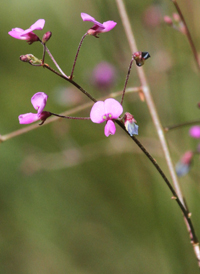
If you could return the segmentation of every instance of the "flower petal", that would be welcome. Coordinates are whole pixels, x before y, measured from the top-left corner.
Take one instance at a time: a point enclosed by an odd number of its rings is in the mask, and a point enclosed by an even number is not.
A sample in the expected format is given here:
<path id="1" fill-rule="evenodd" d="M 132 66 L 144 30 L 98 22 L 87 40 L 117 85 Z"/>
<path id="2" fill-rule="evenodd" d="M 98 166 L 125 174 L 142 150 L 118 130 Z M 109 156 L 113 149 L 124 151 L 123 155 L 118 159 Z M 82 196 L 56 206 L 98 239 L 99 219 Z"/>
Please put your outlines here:
<path id="1" fill-rule="evenodd" d="M 104 131 L 105 136 L 108 137 L 110 135 L 114 135 L 116 131 L 116 128 L 114 122 L 112 120 L 108 120 L 105 126 Z"/>
<path id="2" fill-rule="evenodd" d="M 32 123 L 36 121 L 40 120 L 40 116 L 37 115 L 39 114 L 31 113 L 25 113 L 27 114 L 23 114 L 19 115 L 18 120 L 19 118 L 19 123 L 22 124 L 27 124 Z"/>
<path id="3" fill-rule="evenodd" d="M 194 126 L 190 128 L 189 133 L 191 137 L 198 139 L 200 138 L 200 126 L 196 125 L 198 126 Z"/>
<path id="4" fill-rule="evenodd" d="M 110 114 L 112 115 L 112 119 L 116 119 L 122 114 L 123 110 L 123 108 L 121 104 L 116 100 L 112 98 L 110 98 L 105 100 L 105 112 L 106 114 Z"/>
<path id="5" fill-rule="evenodd" d="M 100 22 L 99 22 L 95 20 L 96 19 L 91 16 L 85 13 L 81 13 L 81 17 L 83 21 L 88 21 L 92 22 L 96 25 L 97 25 L 103 29 L 104 29 L 103 23 L 102 25 Z"/>
<path id="6" fill-rule="evenodd" d="M 103 101 L 99 101 L 95 103 L 92 108 L 90 112 L 90 117 L 92 121 L 92 122 L 97 123 L 101 123 L 105 121 L 103 118 L 103 117 L 105 114 L 105 103 Z"/>
<path id="7" fill-rule="evenodd" d="M 7 33 L 14 38 L 19 39 L 25 40 L 25 38 L 20 36 L 22 35 L 21 34 L 25 31 L 23 29 L 19 28 L 13 28 L 12 30 Z"/>
<path id="8" fill-rule="evenodd" d="M 34 24 L 29 27 L 31 28 L 26 29 L 21 35 L 23 36 L 35 30 L 42 30 L 45 24 L 45 20 L 44 19 L 40 19 L 38 20 L 34 23 Z"/>
<path id="9" fill-rule="evenodd" d="M 113 21 L 107 21 L 103 23 L 104 29 L 100 32 L 107 32 L 111 30 L 115 27 L 117 23 Z"/>
<path id="10" fill-rule="evenodd" d="M 48 95 L 43 92 L 39 92 L 35 94 L 34 94 L 32 98 L 31 97 L 31 102 L 34 108 L 37 110 L 39 116 L 41 114 L 46 105 L 47 99 L 48 99 Z"/>

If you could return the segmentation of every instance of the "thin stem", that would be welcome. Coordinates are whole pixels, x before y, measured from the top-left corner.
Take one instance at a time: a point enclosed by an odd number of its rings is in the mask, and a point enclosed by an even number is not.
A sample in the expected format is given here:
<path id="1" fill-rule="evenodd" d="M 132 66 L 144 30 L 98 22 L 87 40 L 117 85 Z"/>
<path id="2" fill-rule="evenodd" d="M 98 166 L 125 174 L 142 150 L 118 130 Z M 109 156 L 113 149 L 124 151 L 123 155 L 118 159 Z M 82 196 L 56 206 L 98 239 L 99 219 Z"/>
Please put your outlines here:
<path id="1" fill-rule="evenodd" d="M 191 126 L 192 125 L 199 124 L 200 122 L 200 120 L 197 120 L 193 121 L 185 122 L 183 123 L 171 126 L 165 127 L 164 128 L 165 131 L 167 132 L 171 130 L 186 126 Z"/>
<path id="2" fill-rule="evenodd" d="M 81 39 L 81 40 L 78 47 L 76 55 L 74 61 L 71 73 L 69 78 L 72 79 L 73 77 L 75 67 L 76 63 L 79 53 L 80 49 L 82 45 L 83 41 L 87 35 L 87 33 L 85 33 Z"/>
<path id="3" fill-rule="evenodd" d="M 80 117 L 66 116 L 58 114 L 57 114 L 50 112 L 51 115 L 56 116 L 62 118 L 70 119 L 79 120 L 91 120 L 90 117 Z"/>
<path id="4" fill-rule="evenodd" d="M 96 102 L 96 99 L 93 97 L 78 84 L 74 81 L 66 76 L 63 75 L 59 73 L 50 67 L 49 65 L 45 63 L 43 66 L 44 67 L 48 69 L 57 75 L 69 82 L 75 86 L 83 93 L 94 102 Z"/>
<path id="5" fill-rule="evenodd" d="M 127 134 L 137 145 L 144 153 L 154 166 L 157 170 L 167 185 L 171 192 L 173 196 L 172 198 L 176 201 L 182 212 L 189 227 L 190 231 L 189 230 L 190 233 L 191 241 L 193 245 L 198 245 L 198 241 L 190 216 L 191 215 L 187 208 L 180 200 L 176 192 L 173 188 L 171 184 L 162 170 L 156 161 L 134 135 L 132 136 L 130 136 L 128 132 L 126 130 L 123 123 L 121 121 L 117 120 L 116 121 L 116 122 Z"/>
<path id="6" fill-rule="evenodd" d="M 186 22 L 183 15 L 181 10 L 177 2 L 175 1 L 177 0 L 172 0 L 177 11 L 185 28 L 185 34 L 187 37 L 191 48 L 197 65 L 198 69 L 200 69 L 200 65 L 197 51 L 194 43 L 189 30 Z"/>
<path id="7" fill-rule="evenodd" d="M 121 104 L 122 106 L 125 94 L 126 88 L 129 78 L 132 66 L 133 61 L 134 61 L 133 57 L 132 57 L 128 70 L 128 71 L 125 82 L 123 91 L 121 100 Z"/>
<path id="8" fill-rule="evenodd" d="M 62 75 L 66 77 L 67 78 L 69 77 L 65 74 L 57 63 L 50 51 L 47 47 L 46 44 L 45 44 L 40 40 L 39 40 L 43 46 L 43 51 L 44 51 L 43 53 L 42 64 L 44 64 L 45 52 L 47 52 L 50 57 L 55 65 Z"/>

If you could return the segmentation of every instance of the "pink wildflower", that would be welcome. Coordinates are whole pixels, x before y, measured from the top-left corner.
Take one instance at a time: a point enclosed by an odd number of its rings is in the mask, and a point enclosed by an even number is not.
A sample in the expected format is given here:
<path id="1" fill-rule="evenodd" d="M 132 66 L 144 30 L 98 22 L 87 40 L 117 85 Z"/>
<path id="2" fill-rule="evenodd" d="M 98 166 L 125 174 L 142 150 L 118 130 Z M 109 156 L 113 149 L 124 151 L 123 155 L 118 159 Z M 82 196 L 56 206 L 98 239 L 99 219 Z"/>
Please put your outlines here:
<path id="1" fill-rule="evenodd" d="M 15 28 L 8 32 L 9 35 L 17 39 L 24 40 L 26 40 L 29 44 L 33 44 L 32 43 L 39 40 L 39 37 L 35 34 L 32 32 L 35 30 L 42 30 L 44 26 L 45 22 L 45 20 L 43 19 L 39 19 L 32 25 L 28 29 L 24 30 L 20 28 Z"/>
<path id="2" fill-rule="evenodd" d="M 200 126 L 196 125 L 196 126 L 191 127 L 189 131 L 190 136 L 194 138 L 199 139 L 200 137 Z"/>
<path id="3" fill-rule="evenodd" d="M 105 121 L 107 121 L 106 126 L 105 124 L 104 132 L 107 137 L 111 134 L 112 135 L 114 135 L 116 131 L 116 128 L 114 122 L 113 123 L 112 119 L 117 119 L 122 114 L 123 110 L 123 108 L 121 104 L 117 101 L 114 99 L 110 98 L 103 101 L 99 101 L 94 104 L 91 110 L 90 115 L 92 122 L 97 123 L 102 123 Z"/>
<path id="4" fill-rule="evenodd" d="M 37 111 L 37 113 L 28 113 L 19 115 L 18 119 L 20 124 L 27 124 L 32 123 L 36 121 L 40 120 L 43 122 L 40 124 L 44 123 L 44 122 L 51 114 L 50 112 L 44 111 L 42 110 L 45 108 L 48 96 L 48 95 L 42 92 L 37 92 L 39 93 L 34 94 L 32 98 L 31 97 L 31 102 L 33 106 Z"/>
<path id="5" fill-rule="evenodd" d="M 97 35 L 100 33 L 104 32 L 108 32 L 109 31 L 115 27 L 117 23 L 113 21 L 108 21 L 101 23 L 95 20 L 95 18 L 94 18 L 89 15 L 85 13 L 81 13 L 82 20 L 85 21 L 90 21 L 94 23 L 94 25 L 93 27 L 89 29 L 87 33 L 96 37 L 98 37 Z"/>

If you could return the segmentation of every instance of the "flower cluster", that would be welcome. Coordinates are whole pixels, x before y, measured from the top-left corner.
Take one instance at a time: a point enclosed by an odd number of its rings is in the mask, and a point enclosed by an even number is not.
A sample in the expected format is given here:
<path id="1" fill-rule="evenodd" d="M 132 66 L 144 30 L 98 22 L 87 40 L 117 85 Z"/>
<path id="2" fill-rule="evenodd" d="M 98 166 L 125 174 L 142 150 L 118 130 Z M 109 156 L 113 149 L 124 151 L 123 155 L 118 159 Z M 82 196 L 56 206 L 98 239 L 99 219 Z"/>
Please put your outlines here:
<path id="1" fill-rule="evenodd" d="M 98 34 L 110 31 L 115 27 L 117 23 L 111 20 L 101 23 L 91 16 L 85 13 L 81 13 L 81 17 L 83 21 L 89 21 L 94 24 L 87 32 L 83 37 L 79 46 L 73 67 L 72 72 L 70 77 L 66 76 L 59 67 L 53 57 L 50 53 L 45 44 L 48 41 L 52 34 L 51 32 L 44 33 L 42 40 L 32 31 L 39 30 L 43 30 L 45 23 L 45 19 L 40 19 L 38 20 L 26 30 L 19 28 L 15 28 L 8 32 L 9 35 L 17 39 L 24 40 L 31 44 L 36 41 L 40 41 L 44 47 L 43 59 L 40 60 L 31 54 L 21 55 L 20 60 L 24 62 L 27 62 L 32 65 L 36 65 L 40 66 L 44 65 L 45 50 L 49 55 L 54 63 L 62 74 L 68 81 L 72 81 L 74 69 L 80 48 L 83 40 L 87 34 L 92 36 L 98 37 Z M 93 106 L 90 112 L 90 117 L 84 119 L 90 119 L 94 123 L 101 123 L 106 122 L 104 130 L 105 136 L 113 135 L 116 131 L 115 122 L 116 119 L 121 119 L 120 116 L 123 112 L 123 108 L 121 104 L 113 98 L 109 98 L 104 101 L 97 101 Z M 73 118 L 69 117 L 63 116 L 46 111 L 44 111 L 47 101 L 48 96 L 43 92 L 38 92 L 31 97 L 31 102 L 33 106 L 37 111 L 37 113 L 28 113 L 19 115 L 18 119 L 20 124 L 29 124 L 41 120 L 42 125 L 49 116 L 54 115 L 61 117 L 68 118 Z M 127 112 L 124 117 L 124 121 L 125 127 L 128 132 L 132 137 L 134 134 L 138 135 L 138 126 L 134 123 L 136 122 L 132 115 Z M 143 61 L 151 55 L 141 53 L 141 56 L 135 56 L 139 64 L 139 59 Z M 108 77 L 107 76 L 106 81 L 107 81 Z M 109 79 L 111 78 L 109 75 Z"/>

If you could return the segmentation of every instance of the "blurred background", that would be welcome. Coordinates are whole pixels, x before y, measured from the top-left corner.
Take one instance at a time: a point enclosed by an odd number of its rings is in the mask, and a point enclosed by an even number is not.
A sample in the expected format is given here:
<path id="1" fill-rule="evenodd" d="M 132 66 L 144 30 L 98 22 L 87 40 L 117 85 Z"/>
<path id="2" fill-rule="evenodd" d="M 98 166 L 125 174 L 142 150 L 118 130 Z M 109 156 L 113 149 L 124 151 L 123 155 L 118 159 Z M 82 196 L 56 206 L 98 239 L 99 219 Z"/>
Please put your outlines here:
<path id="1" fill-rule="evenodd" d="M 147 158 L 139 151 L 134 143 L 117 127 L 116 135 L 106 138 L 103 133 L 104 124 L 97 125 L 87 121 L 60 120 L 4 142 L 0 146 L 0 273 L 5 274 L 66 274 L 115 274 L 134 273 L 177 274 L 198 273 L 198 267 L 182 216 L 178 207 L 171 199 L 171 194 L 161 178 Z M 18 61 L 20 55 L 31 53 L 42 59 L 42 47 L 40 43 L 29 45 L 25 42 L 13 38 L 7 34 L 12 28 L 18 27 L 26 29 L 41 17 L 47 21 L 44 30 L 35 32 L 41 39 L 45 32 L 52 31 L 53 34 L 47 45 L 53 55 L 62 69 L 69 75 L 80 39 L 85 32 L 93 25 L 89 22 L 83 22 L 80 16 L 81 11 L 89 14 L 101 22 L 113 20 L 119 24 L 109 33 L 101 34 L 99 40 L 91 36 L 86 38 L 82 46 L 74 74 L 76 81 L 96 98 L 109 95 L 109 93 L 122 90 L 131 58 L 131 54 L 117 8 L 114 0 L 64 0 L 8 0 L 2 2 L 0 12 L 1 33 L 0 54 L 0 134 L 3 135 L 24 127 L 18 123 L 18 115 L 29 112 L 34 112 L 30 99 L 38 90 L 47 93 L 49 97 L 45 110 L 59 113 L 89 101 L 80 91 L 47 70 Z M 199 91 L 199 75 L 187 38 L 163 23 L 163 15 L 172 15 L 175 9 L 171 1 L 125 0 L 126 5 L 139 50 L 149 52 L 151 56 L 146 62 L 144 67 L 163 127 L 197 119 L 200 115 L 197 104 L 200 100 Z M 148 149 L 169 178 L 169 174 L 158 139 L 145 102 L 140 101 L 138 93 L 126 94 L 124 105 L 124 112 L 128 111 L 133 114 L 139 125 L 139 139 Z M 200 238 L 200 212 L 199 157 L 196 156 L 189 174 L 180 178 L 180 183 L 190 209 L 197 234 Z M 174 164 L 176 164 L 185 151 L 196 148 L 199 142 L 188 135 L 189 126 L 166 133 Z M 199 25 L 200 3 L 196 0 L 184 0 L 179 2 L 197 48 L 200 47 Z M 128 87 L 136 87 L 140 85 L 136 68 L 134 63 Z M 86 109 L 75 116 L 89 116 L 90 109 Z M 55 67 L 47 55 L 46 62 Z"/>

